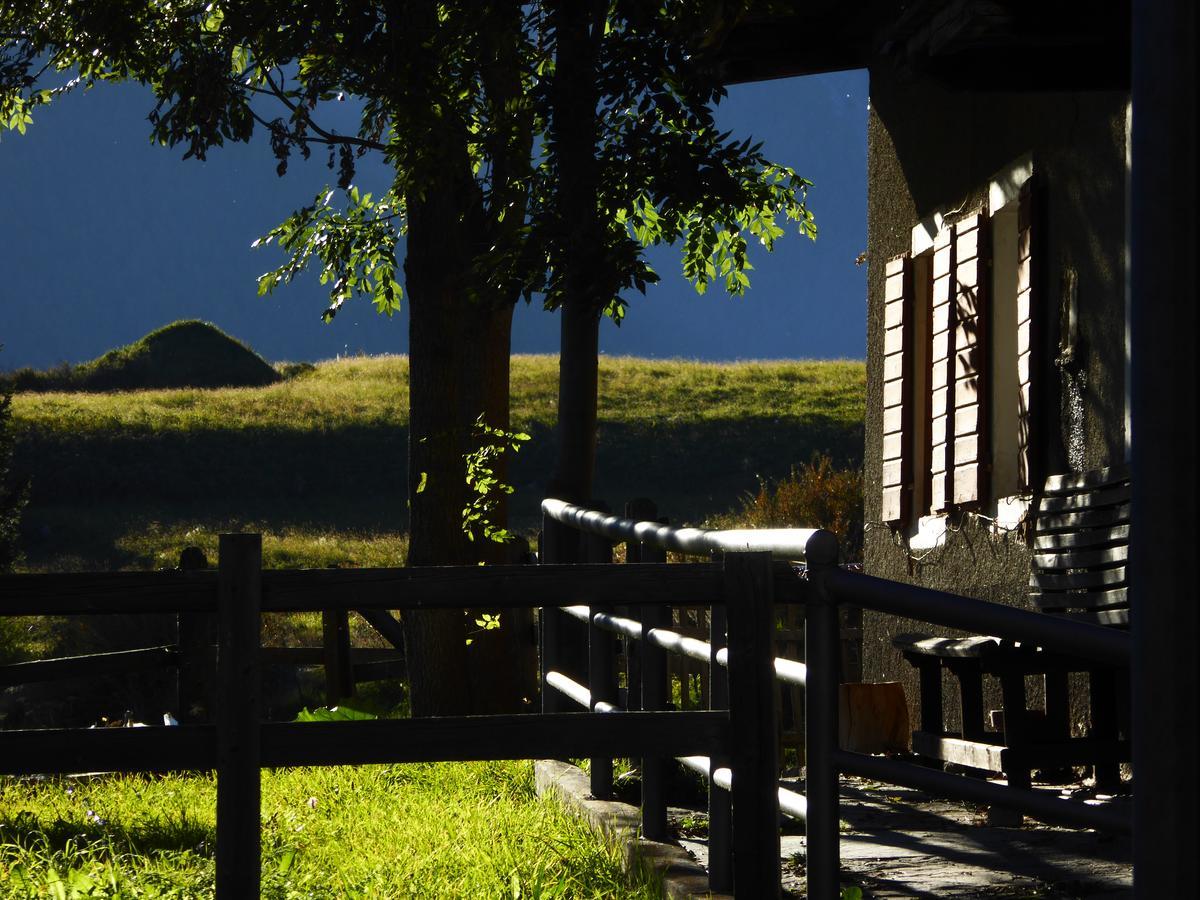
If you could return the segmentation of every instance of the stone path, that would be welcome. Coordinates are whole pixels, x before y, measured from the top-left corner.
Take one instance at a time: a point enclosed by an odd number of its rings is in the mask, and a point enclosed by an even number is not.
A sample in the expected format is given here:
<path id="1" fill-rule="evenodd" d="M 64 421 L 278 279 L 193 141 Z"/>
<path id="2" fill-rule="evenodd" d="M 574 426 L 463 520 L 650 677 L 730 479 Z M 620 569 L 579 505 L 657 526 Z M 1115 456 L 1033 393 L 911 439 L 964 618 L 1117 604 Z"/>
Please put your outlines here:
<path id="1" fill-rule="evenodd" d="M 1130 839 L 1031 822 L 1020 828 L 990 826 L 985 811 L 971 805 L 937 799 L 918 791 L 848 778 L 842 779 L 841 846 L 843 884 L 860 886 L 865 898 L 965 898 L 1091 898 L 1111 900 L 1132 895 L 1132 855 Z M 676 848 L 636 839 L 637 808 L 588 798 L 586 776 L 570 765 L 539 762 L 539 789 L 554 788 L 573 808 L 629 842 L 629 848 L 667 871 L 667 894 L 673 898 L 705 896 L 703 867 L 707 862 L 707 846 L 702 836 L 681 837 L 679 843 L 695 860 L 694 864 Z M 794 822 L 787 822 L 781 841 L 784 889 L 793 896 L 805 896 L 804 836 Z M 691 810 L 671 809 L 671 818 L 687 831 L 704 833 L 704 815 Z M 1041 787 L 1046 790 L 1078 792 L 1078 786 Z"/>

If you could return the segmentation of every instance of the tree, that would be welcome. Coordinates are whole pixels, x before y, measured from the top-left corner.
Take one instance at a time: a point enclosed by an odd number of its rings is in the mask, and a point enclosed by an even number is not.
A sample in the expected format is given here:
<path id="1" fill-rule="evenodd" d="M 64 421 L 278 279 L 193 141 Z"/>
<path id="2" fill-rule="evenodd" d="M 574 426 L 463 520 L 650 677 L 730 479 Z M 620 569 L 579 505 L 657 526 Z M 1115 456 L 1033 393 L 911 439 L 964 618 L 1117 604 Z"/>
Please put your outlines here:
<path id="1" fill-rule="evenodd" d="M 505 0 L 214 0 L 210 2 L 159 0 L 16 0 L 0 10 L 0 125 L 23 132 L 36 107 L 75 86 L 127 79 L 150 85 L 159 102 L 150 115 L 153 138 L 199 159 L 218 146 L 266 132 L 282 173 L 292 153 L 326 152 L 338 182 L 262 238 L 283 248 L 287 262 L 259 280 L 264 294 L 314 266 L 330 289 L 329 318 L 351 297 L 366 296 L 382 314 L 395 314 L 405 293 L 410 324 L 410 565 L 469 564 L 504 552 L 465 539 L 459 514 L 468 501 L 461 460 L 478 447 L 475 420 L 507 430 L 509 337 L 514 303 L 542 292 L 548 308 L 563 308 L 562 442 L 565 495 L 587 500 L 595 441 L 595 349 L 601 312 L 619 321 L 627 304 L 621 293 L 657 281 L 641 253 L 650 244 L 682 240 L 685 274 L 701 288 L 720 276 L 736 294 L 747 284 L 746 232 L 770 244 L 779 233 L 776 216 L 790 216 L 811 233 L 802 179 L 763 160 L 759 148 L 716 132 L 708 106 L 722 93 L 704 44 L 748 4 L 691 0 L 526 4 Z M 462 616 L 417 612 L 404 617 L 414 713 L 510 709 L 531 692 L 520 671 L 508 684 L 496 678 L 523 629 L 506 627 L 480 636 L 468 653 Z M 365 153 L 381 154 L 395 177 L 377 197 L 353 186 L 356 162 Z M 358 131 L 346 135 L 322 125 L 324 107 L 345 95 L 362 105 Z M 78 73 L 64 85 L 44 89 L 40 79 L 57 71 Z M 396 243 L 407 241 L 401 288 Z"/>
<path id="2" fill-rule="evenodd" d="M 647 265 L 643 250 L 653 244 L 683 242 L 683 272 L 702 294 L 713 280 L 721 280 L 729 294 L 741 295 L 749 285 L 746 237 L 757 239 L 769 250 L 783 233 L 779 219 L 795 221 L 800 233 L 815 239 L 816 227 L 805 202 L 809 183 L 790 169 L 771 163 L 749 139 L 740 141 L 716 128 L 712 111 L 724 96 L 719 50 L 723 36 L 757 4 L 747 2 L 646 4 L 635 2 L 552 0 L 550 34 L 556 65 L 547 99 L 549 181 L 543 213 L 548 222 L 550 281 L 546 304 L 562 309 L 559 399 L 559 449 L 551 494 L 581 504 L 590 501 L 596 446 L 599 322 L 604 314 L 621 324 L 627 303 L 621 292 L 642 291 L 659 277 Z"/>
<path id="3" fill-rule="evenodd" d="M 382 314 L 394 314 L 406 292 L 410 327 L 410 565 L 472 564 L 493 551 L 465 538 L 459 514 L 468 501 L 462 460 L 475 446 L 474 423 L 481 413 L 490 426 L 508 428 L 509 335 L 514 304 L 528 280 L 522 255 L 537 111 L 527 98 L 537 52 L 526 11 L 519 2 L 360 0 L 171 2 L 167 0 L 91 0 L 87 4 L 18 0 L 0 9 L 0 123 L 23 132 L 36 108 L 72 88 L 125 79 L 149 85 L 159 102 L 150 115 L 153 139 L 200 159 L 226 141 L 249 141 L 256 131 L 268 135 L 282 175 L 292 153 L 327 152 L 340 190 L 324 191 L 262 239 L 283 247 L 288 261 L 259 281 L 263 294 L 315 265 L 330 288 L 329 318 L 352 296 L 366 296 Z M 529 666 L 505 681 L 490 661 L 517 656 L 504 645 L 520 638 L 516 627 L 482 635 L 468 654 L 462 615 L 415 611 L 404 617 L 412 703 L 415 714 L 512 709 L 533 691 Z M 395 175 L 386 191 L 374 197 L 354 187 L 355 162 L 365 153 L 381 154 Z M 358 131 L 344 135 L 321 125 L 324 107 L 345 95 L 362 104 Z M 40 80 L 59 71 L 76 75 L 60 87 L 43 88 Z M 401 234 L 407 241 L 402 290 L 396 249 Z"/>

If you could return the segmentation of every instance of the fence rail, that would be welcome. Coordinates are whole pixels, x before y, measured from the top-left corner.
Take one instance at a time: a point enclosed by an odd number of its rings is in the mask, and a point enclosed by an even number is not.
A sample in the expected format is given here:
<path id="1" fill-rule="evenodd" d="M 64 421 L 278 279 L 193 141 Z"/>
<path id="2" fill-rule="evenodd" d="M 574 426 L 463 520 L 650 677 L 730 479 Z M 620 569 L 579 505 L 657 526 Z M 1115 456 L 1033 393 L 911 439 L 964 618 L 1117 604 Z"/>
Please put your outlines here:
<path id="1" fill-rule="evenodd" d="M 806 822 L 808 893 L 815 897 L 837 897 L 839 861 L 838 774 L 853 774 L 949 797 L 1013 809 L 1053 822 L 1117 832 L 1131 831 L 1129 815 L 1114 809 L 931 770 L 914 764 L 845 751 L 837 747 L 841 641 L 838 607 L 843 604 L 890 613 L 935 624 L 985 633 L 1109 664 L 1129 665 L 1131 643 L 1127 633 L 846 571 L 837 567 L 837 539 L 830 533 L 808 529 L 723 532 L 673 528 L 649 517 L 657 513 L 647 500 L 630 505 L 650 514 L 641 520 L 546 499 L 541 507 L 551 558 L 591 558 L 611 552 L 596 548 L 595 541 L 627 542 L 627 558 L 640 559 L 672 549 L 689 555 L 751 547 L 806 564 L 806 581 L 785 579 L 776 568 L 775 583 L 785 586 L 776 601 L 804 605 L 806 662 L 776 659 L 768 647 L 759 648 L 760 660 L 772 659 L 778 680 L 804 685 L 806 706 L 807 797 L 779 787 L 772 798 L 763 779 L 755 785 L 757 801 Z M 642 671 L 653 668 L 660 683 L 666 668 L 656 656 L 669 651 L 709 663 L 714 685 L 726 655 L 724 622 L 715 614 L 708 643 L 673 631 L 656 611 L 643 607 L 640 620 L 608 606 L 574 606 L 561 611 L 588 626 L 586 645 L 593 649 L 607 631 L 643 645 Z M 627 713 L 613 702 L 615 677 L 607 666 L 596 671 L 594 649 L 569 677 L 571 641 L 557 633 L 543 645 L 543 709 L 556 709 L 555 692 L 616 718 Z M 710 776 L 710 887 L 714 890 L 743 889 L 728 864 L 728 794 L 738 790 L 740 770 L 715 757 L 680 757 L 687 767 Z M 643 831 L 658 838 L 664 823 L 660 760 L 643 760 Z M 592 793 L 604 797 L 610 789 L 611 760 L 592 760 Z M 664 686 L 642 686 L 642 702 L 659 709 L 665 702 Z M 775 886 L 756 896 L 778 896 L 779 860 L 777 851 L 771 865 Z M 551 611 L 543 628 L 562 630 Z M 714 708 L 727 702 L 721 692 L 712 688 Z M 772 721 L 774 709 L 760 710 L 760 722 Z M 774 736 L 765 732 L 759 745 L 774 747 Z M 761 839 L 778 847 L 778 840 L 764 834 Z M 631 685 L 626 697 L 635 704 Z"/>
<path id="2" fill-rule="evenodd" d="M 214 724 L 158 728 L 64 729 L 0 732 L 0 774 L 36 774 L 105 771 L 165 771 L 217 769 L 217 896 L 223 900 L 258 895 L 260 872 L 260 775 L 262 767 L 508 758 L 705 755 L 730 762 L 742 776 L 734 794 L 739 816 L 733 855 L 747 896 L 765 896 L 758 886 L 765 859 L 777 859 L 777 848 L 764 858 L 762 836 L 776 830 L 775 812 L 748 789 L 775 776 L 758 754 L 756 740 L 764 732 L 759 711 L 770 704 L 771 681 L 757 657 L 771 635 L 770 592 L 774 576 L 765 554 L 731 555 L 722 563 L 628 566 L 516 566 L 367 570 L 262 571 L 259 535 L 222 535 L 217 572 L 17 576 L 0 577 L 0 615 L 155 613 L 178 612 L 215 616 L 217 623 L 217 714 Z M 478 596 L 497 606 L 555 608 L 582 602 L 635 601 L 648 610 L 676 605 L 730 606 L 735 639 L 728 652 L 729 682 L 739 698 L 728 710 L 684 712 L 644 711 L 617 716 L 569 713 L 333 723 L 262 723 L 258 669 L 271 654 L 259 645 L 262 612 L 459 608 Z"/>

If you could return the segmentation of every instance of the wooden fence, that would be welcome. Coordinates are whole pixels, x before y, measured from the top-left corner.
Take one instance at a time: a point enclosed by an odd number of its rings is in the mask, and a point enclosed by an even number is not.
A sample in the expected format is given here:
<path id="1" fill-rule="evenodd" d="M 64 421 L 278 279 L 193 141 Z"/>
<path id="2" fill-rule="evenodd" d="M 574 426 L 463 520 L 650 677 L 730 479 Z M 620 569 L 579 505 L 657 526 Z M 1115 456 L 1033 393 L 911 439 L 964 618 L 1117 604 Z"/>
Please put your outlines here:
<path id="1" fill-rule="evenodd" d="M 721 563 L 610 565 L 601 564 L 350 570 L 262 570 L 260 535 L 221 535 L 218 570 L 82 575 L 16 575 L 0 577 L 0 615 L 91 615 L 170 612 L 214 616 L 217 622 L 215 723 L 139 729 L 58 729 L 0 732 L 0 775 L 51 774 L 84 771 L 148 772 L 215 769 L 217 773 L 217 895 L 221 900 L 257 896 L 260 876 L 260 771 L 263 766 L 334 765 L 470 759 L 665 757 L 703 755 L 728 762 L 739 774 L 733 789 L 732 864 L 740 895 L 768 897 L 780 889 L 774 755 L 761 750 L 774 742 L 773 673 L 771 669 L 772 597 L 793 587 L 764 553 L 731 554 Z M 728 610 L 729 710 L 670 712 L 650 710 L 621 714 L 554 712 L 540 714 L 323 723 L 262 723 L 259 678 L 261 613 L 276 612 L 460 608 L 483 595 L 496 607 L 636 606 L 653 612 L 675 606 Z"/>
<path id="2" fill-rule="evenodd" d="M 167 669 L 177 671 L 174 711 L 181 722 L 192 724 L 209 721 L 214 705 L 217 621 L 213 613 L 185 611 L 176 614 L 176 642 L 171 644 L 0 665 L 0 688 L 68 679 L 90 679 Z M 360 616 L 393 647 L 389 648 L 351 648 L 348 609 L 322 609 L 322 646 L 260 648 L 259 659 L 262 666 L 323 667 L 325 675 L 325 700 L 330 707 L 355 694 L 357 684 L 373 681 L 405 678 L 406 670 L 400 624 L 385 610 L 359 610 Z M 179 571 L 194 578 L 209 565 L 199 548 L 189 547 L 181 555 Z M 63 576 L 65 585 L 88 580 L 91 576 Z"/>

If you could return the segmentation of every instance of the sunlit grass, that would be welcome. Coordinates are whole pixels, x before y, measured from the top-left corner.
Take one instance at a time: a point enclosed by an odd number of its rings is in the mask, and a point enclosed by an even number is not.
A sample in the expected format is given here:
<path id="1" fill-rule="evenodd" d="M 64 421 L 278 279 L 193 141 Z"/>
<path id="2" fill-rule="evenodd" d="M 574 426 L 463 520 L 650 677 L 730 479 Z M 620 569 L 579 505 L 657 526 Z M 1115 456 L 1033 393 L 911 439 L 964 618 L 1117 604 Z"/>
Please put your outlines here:
<path id="1" fill-rule="evenodd" d="M 640 873 L 625 874 L 620 851 L 552 801 L 538 801 L 534 794 L 531 762 L 503 762 L 285 769 L 263 771 L 263 898 L 322 898 L 661 897 L 658 885 Z M 91 885 L 95 897 L 211 898 L 214 878 L 215 779 L 198 775 L 157 777 L 113 776 L 89 779 L 0 780 L 0 898 L 56 896 L 51 886 L 55 879 Z"/>
<path id="2" fill-rule="evenodd" d="M 407 425 L 408 359 L 401 355 L 328 360 L 283 382 L 266 387 L 205 390 L 153 390 L 119 393 L 25 393 L 14 398 L 14 420 L 18 429 L 66 430 L 76 434 L 117 429 L 124 431 L 280 429 L 320 430 L 351 426 Z M 864 402 L 865 368 L 859 361 L 784 361 L 717 363 L 604 356 L 600 362 L 599 405 L 601 421 L 682 423 L 758 417 L 794 417 L 818 413 L 848 420 L 861 419 Z M 522 426 L 535 422 L 553 424 L 557 416 L 557 356 L 522 355 L 512 358 L 512 420 Z"/>

